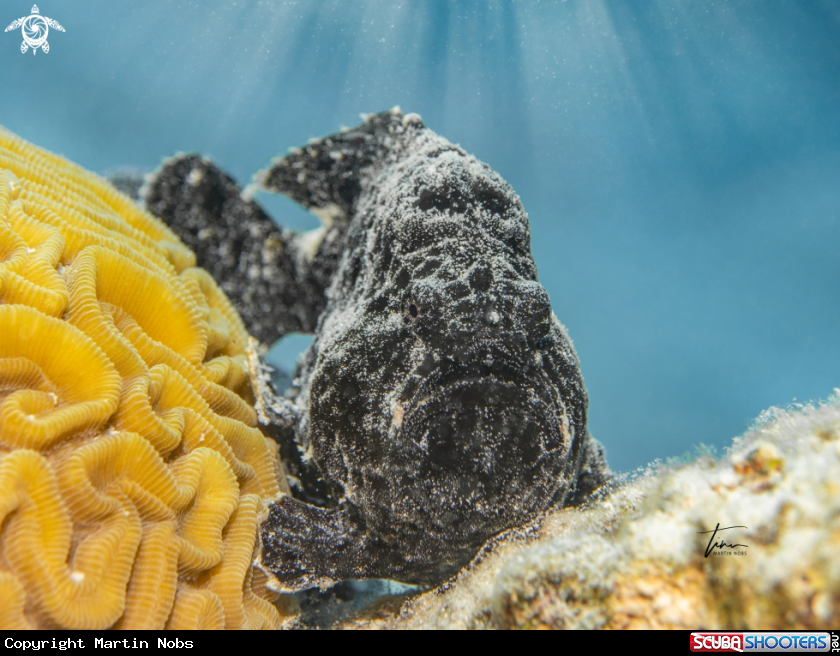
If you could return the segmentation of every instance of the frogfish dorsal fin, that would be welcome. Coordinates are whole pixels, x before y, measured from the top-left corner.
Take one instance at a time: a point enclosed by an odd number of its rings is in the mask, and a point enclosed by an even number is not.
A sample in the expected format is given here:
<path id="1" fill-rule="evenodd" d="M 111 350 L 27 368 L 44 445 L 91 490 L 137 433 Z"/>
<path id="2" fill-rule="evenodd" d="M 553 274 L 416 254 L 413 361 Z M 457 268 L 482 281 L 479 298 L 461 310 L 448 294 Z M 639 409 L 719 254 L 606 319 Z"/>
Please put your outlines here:
<path id="1" fill-rule="evenodd" d="M 305 146 L 293 149 L 285 156 L 274 160 L 270 167 L 259 172 L 246 193 L 252 193 L 259 190 L 283 194 L 305 207 L 323 219 L 324 215 L 349 217 L 366 179 L 370 179 L 386 163 L 398 158 L 405 144 L 425 127 L 417 114 L 404 114 L 397 108 L 382 113 L 366 115 L 363 125 L 322 138 L 312 140 Z"/>

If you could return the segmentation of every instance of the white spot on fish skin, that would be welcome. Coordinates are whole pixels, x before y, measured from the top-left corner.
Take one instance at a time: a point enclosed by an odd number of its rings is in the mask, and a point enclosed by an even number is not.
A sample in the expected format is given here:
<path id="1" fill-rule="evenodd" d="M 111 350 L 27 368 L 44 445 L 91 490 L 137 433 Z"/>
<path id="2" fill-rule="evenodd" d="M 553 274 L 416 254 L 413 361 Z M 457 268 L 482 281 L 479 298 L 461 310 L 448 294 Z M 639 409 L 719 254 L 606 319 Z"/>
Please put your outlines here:
<path id="1" fill-rule="evenodd" d="M 78 571 L 73 571 L 70 575 L 70 579 L 75 583 L 81 583 L 85 578 L 84 572 Z"/>
<path id="2" fill-rule="evenodd" d="M 240 197 L 244 202 L 248 203 L 252 202 L 257 191 L 259 191 L 261 187 L 259 186 L 263 183 L 259 179 L 259 173 L 256 177 L 257 179 L 254 183 L 250 184 L 244 188 L 240 194 Z"/>
<path id="3" fill-rule="evenodd" d="M 492 324 L 496 324 L 500 321 L 501 317 L 497 311 L 493 310 L 487 314 L 487 319 L 488 323 Z"/>
<path id="4" fill-rule="evenodd" d="M 199 169 L 193 169 L 188 175 L 186 179 L 187 184 L 193 187 L 195 187 L 199 185 L 203 179 L 204 173 Z"/>
<path id="5" fill-rule="evenodd" d="M 402 423 L 404 415 L 404 406 L 400 403 L 396 403 L 393 409 L 393 421 L 392 423 L 395 428 L 399 428 Z"/>
<path id="6" fill-rule="evenodd" d="M 344 217 L 345 213 L 339 206 L 334 203 L 330 203 L 323 207 L 314 207 L 310 209 L 310 212 L 318 218 L 325 227 L 329 228 L 333 226 L 336 219 L 340 219 Z"/>

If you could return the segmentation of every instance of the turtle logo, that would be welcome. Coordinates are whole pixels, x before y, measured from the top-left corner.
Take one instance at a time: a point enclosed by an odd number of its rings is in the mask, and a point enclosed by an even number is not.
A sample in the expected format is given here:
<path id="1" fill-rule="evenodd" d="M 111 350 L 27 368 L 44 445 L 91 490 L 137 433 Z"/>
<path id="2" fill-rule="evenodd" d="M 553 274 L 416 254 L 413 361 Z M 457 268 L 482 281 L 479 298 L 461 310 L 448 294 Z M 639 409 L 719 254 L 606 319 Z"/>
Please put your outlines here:
<path id="1" fill-rule="evenodd" d="M 34 5 L 29 16 L 25 16 L 14 21 L 5 29 L 5 33 L 20 27 L 22 31 L 23 39 L 21 46 L 21 52 L 25 54 L 31 46 L 34 55 L 40 47 L 45 53 L 49 53 L 49 45 L 47 41 L 47 37 L 50 27 L 59 31 L 64 32 L 64 28 L 55 20 L 40 15 L 37 5 Z"/>

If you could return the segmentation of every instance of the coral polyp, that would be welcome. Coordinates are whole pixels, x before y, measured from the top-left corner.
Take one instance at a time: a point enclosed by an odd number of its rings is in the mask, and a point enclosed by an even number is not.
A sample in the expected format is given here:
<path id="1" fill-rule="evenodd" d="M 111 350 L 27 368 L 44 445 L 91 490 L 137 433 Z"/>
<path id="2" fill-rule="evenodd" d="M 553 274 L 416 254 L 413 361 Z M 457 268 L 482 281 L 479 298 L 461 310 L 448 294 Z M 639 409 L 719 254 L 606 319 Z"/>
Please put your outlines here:
<path id="1" fill-rule="evenodd" d="M 234 308 L 206 271 L 194 267 L 196 257 L 167 227 L 95 175 L 0 128 L 0 527 L 0 628 L 254 628 L 279 626 L 280 616 L 263 572 L 252 572 L 255 551 L 259 551 L 258 518 L 268 502 L 286 489 L 275 444 L 259 432 L 248 370 L 248 333 Z"/>

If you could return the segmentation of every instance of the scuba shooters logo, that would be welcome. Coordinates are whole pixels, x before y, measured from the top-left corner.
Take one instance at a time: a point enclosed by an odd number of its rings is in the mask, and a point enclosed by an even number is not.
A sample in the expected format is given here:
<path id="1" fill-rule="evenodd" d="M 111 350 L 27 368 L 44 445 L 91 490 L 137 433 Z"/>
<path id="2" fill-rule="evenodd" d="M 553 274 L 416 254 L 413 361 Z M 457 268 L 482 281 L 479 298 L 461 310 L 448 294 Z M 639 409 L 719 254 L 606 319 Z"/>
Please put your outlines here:
<path id="1" fill-rule="evenodd" d="M 31 47 L 34 56 L 39 48 L 43 50 L 44 53 L 48 53 L 50 48 L 47 38 L 50 28 L 63 32 L 65 32 L 64 28 L 56 21 L 52 19 L 41 15 L 38 6 L 34 5 L 29 16 L 22 17 L 12 22 L 4 31 L 7 32 L 20 28 L 23 36 L 23 41 L 21 45 L 21 52 L 26 53 Z"/>
<path id="2" fill-rule="evenodd" d="M 831 647 L 836 643 L 836 635 L 832 636 L 827 632 L 692 632 L 690 636 L 690 651 L 695 652 L 820 652 L 839 651 Z"/>

